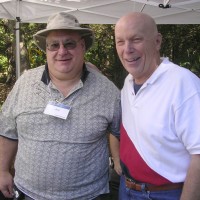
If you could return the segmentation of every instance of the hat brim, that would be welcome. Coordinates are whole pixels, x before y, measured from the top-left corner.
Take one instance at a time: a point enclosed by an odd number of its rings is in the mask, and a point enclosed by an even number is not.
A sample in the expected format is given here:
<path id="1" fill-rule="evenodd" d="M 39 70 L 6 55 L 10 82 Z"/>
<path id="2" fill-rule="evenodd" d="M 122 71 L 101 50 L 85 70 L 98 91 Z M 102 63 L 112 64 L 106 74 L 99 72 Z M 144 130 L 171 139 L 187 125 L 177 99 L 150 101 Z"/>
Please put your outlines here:
<path id="1" fill-rule="evenodd" d="M 76 27 L 78 28 L 72 27 L 74 28 L 64 28 L 46 29 L 39 31 L 34 35 L 33 36 L 34 39 L 36 44 L 41 50 L 46 51 L 46 38 L 49 33 L 49 32 L 57 30 L 70 30 L 79 32 L 82 37 L 83 37 L 85 41 L 86 51 L 91 47 L 94 41 L 94 34 L 92 30 L 91 29 Z"/>

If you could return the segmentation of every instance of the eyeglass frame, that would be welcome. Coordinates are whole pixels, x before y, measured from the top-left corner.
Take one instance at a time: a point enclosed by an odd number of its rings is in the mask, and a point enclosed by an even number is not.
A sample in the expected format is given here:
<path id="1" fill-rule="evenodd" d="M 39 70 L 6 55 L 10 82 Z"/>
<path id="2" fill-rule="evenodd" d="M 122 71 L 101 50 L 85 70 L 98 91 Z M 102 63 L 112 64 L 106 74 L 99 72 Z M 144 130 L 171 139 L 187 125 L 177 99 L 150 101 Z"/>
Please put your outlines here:
<path id="1" fill-rule="evenodd" d="M 48 42 L 46 40 L 46 47 L 48 50 L 53 52 L 54 51 L 58 51 L 60 49 L 61 45 L 62 44 L 65 50 L 72 50 L 76 48 L 78 43 L 83 39 L 85 38 L 81 37 L 80 39 L 76 41 L 76 40 L 71 39 L 67 39 L 63 41 L 60 41 L 56 40 Z M 53 48 L 55 48 L 55 50 L 50 49 L 49 46 L 50 45 L 52 45 L 55 44 L 59 46 Z M 65 47 L 66 44 L 70 44 L 70 42 L 71 42 L 75 43 L 70 47 L 71 46 Z"/>

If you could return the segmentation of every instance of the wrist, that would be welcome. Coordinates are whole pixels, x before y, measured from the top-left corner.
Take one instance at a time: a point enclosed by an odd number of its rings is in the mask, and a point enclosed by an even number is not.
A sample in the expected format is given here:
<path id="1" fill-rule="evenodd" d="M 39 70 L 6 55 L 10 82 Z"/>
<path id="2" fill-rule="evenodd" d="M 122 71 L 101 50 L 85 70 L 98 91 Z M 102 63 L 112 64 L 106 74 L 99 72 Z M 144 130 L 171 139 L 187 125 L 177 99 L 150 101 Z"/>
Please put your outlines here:
<path id="1" fill-rule="evenodd" d="M 116 161 L 120 161 L 120 157 L 118 156 L 116 156 L 111 158 L 113 159 L 111 160 Z"/>

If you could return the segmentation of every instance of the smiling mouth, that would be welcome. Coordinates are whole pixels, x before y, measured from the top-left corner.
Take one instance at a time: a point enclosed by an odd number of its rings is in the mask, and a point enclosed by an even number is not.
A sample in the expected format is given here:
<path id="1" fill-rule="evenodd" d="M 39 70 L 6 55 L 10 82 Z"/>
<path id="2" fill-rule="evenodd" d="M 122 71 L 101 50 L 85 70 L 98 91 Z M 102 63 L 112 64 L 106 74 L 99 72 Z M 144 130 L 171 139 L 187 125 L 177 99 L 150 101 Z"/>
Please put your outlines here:
<path id="1" fill-rule="evenodd" d="M 134 62 L 140 59 L 140 57 L 136 57 L 137 58 L 128 59 L 124 59 L 128 62 Z"/>
<path id="2" fill-rule="evenodd" d="M 57 59 L 57 61 L 62 61 L 60 62 L 72 60 L 69 58 L 67 59 Z"/>

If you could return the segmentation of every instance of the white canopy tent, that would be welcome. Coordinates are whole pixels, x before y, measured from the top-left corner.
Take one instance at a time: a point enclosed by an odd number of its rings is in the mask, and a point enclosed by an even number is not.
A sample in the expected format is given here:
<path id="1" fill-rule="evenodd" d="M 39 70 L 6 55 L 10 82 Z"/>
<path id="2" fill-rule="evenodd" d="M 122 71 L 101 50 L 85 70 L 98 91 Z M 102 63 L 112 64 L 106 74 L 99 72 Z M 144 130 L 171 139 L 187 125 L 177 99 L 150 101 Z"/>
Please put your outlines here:
<path id="1" fill-rule="evenodd" d="M 54 13 L 61 11 L 65 11 L 70 13 L 74 15 L 78 18 L 79 22 L 83 24 L 115 24 L 120 17 L 126 13 L 133 11 L 143 12 L 148 14 L 152 16 L 155 20 L 157 24 L 200 24 L 200 0 L 0 0 L 0 18 L 3 18 L 16 20 L 16 44 L 18 48 L 19 46 L 19 24 L 22 23 L 34 22 L 35 23 L 45 23 L 48 17 Z M 16 67 L 17 71 L 17 79 L 20 74 L 20 53 L 17 47 L 17 54 L 16 59 L 17 65 Z"/>
<path id="2" fill-rule="evenodd" d="M 116 23 L 116 20 L 127 12 L 134 11 L 144 12 L 150 15 L 155 19 L 158 24 L 200 24 L 200 0 L 0 0 L 0 18 L 14 19 L 18 18 L 22 22 L 36 22 L 41 23 L 46 22 L 48 16 L 56 12 L 60 11 L 64 11 L 69 12 L 75 15 L 79 19 L 80 23 L 95 24 L 112 24 Z"/>

